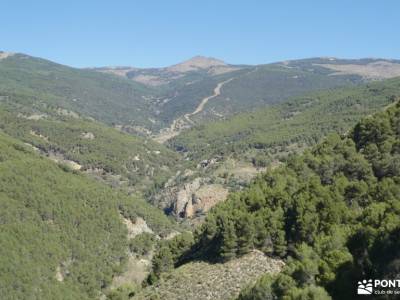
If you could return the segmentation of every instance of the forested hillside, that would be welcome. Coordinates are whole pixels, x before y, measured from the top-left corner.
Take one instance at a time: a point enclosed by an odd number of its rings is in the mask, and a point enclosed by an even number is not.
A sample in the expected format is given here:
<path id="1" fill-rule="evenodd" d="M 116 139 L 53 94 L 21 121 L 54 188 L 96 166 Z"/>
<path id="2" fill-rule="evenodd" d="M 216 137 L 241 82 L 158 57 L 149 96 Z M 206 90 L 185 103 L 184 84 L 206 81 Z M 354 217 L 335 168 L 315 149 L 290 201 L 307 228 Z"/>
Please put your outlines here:
<path id="1" fill-rule="evenodd" d="M 98 299 L 100 292 L 109 286 L 114 275 L 122 270 L 127 258 L 128 248 L 127 230 L 122 221 L 122 217 L 133 221 L 138 217 L 142 217 L 156 234 L 167 235 L 176 227 L 159 211 L 142 200 L 126 196 L 80 174 L 64 165 L 58 165 L 39 155 L 27 145 L 0 133 L 0 289 L 1 299 Z"/>
<path id="2" fill-rule="evenodd" d="M 171 295 L 170 284 L 183 276 L 192 281 L 194 265 L 211 270 L 216 278 L 222 276 L 225 261 L 233 268 L 247 268 L 242 277 L 226 277 L 218 283 L 220 293 L 224 292 L 224 284 L 230 285 L 224 296 L 238 295 L 241 288 L 250 285 L 240 294 L 240 299 L 264 299 L 270 297 L 297 299 L 302 297 L 351 299 L 352 283 L 363 276 L 380 277 L 397 273 L 397 246 L 400 181 L 399 110 L 400 78 L 369 82 L 383 77 L 372 77 L 380 67 L 397 68 L 398 63 L 389 61 L 312 59 L 256 66 L 234 66 L 215 60 L 200 59 L 205 69 L 187 62 L 164 69 L 136 70 L 126 78 L 91 70 L 75 69 L 21 54 L 3 54 L 0 60 L 0 212 L 1 233 L 0 293 L 6 299 L 92 299 L 106 296 L 112 299 L 133 295 Z M 183 228 L 141 199 L 140 195 L 190 226 L 206 220 L 195 232 L 175 235 Z M 178 120 L 185 124 L 172 129 L 174 138 L 165 145 L 155 142 L 158 132 Z M 265 261 L 272 264 L 274 272 L 280 272 L 282 259 L 287 265 L 278 275 L 267 274 L 254 285 L 255 279 L 269 270 L 263 268 L 251 269 L 251 262 Z M 137 76 L 155 76 L 162 71 L 162 84 L 146 84 L 137 80 Z M 140 292 L 139 285 L 150 271 L 146 284 L 153 286 Z M 349 131 L 360 119 L 391 106 L 387 111 L 365 119 Z M 203 281 L 198 287 L 211 282 L 203 269 Z M 253 177 L 268 169 L 267 173 L 261 175 L 248 186 Z M 318 144 L 328 133 L 337 132 Z M 378 253 L 386 253 L 384 261 Z"/>
<path id="3" fill-rule="evenodd" d="M 19 112 L 56 115 L 77 114 L 90 117 L 110 125 L 119 126 L 133 133 L 149 136 L 169 127 L 176 120 L 187 114 L 194 112 L 205 98 L 213 95 L 213 91 L 221 82 L 226 82 L 218 95 L 206 104 L 203 109 L 190 117 L 192 122 L 188 121 L 187 126 L 213 120 L 219 120 L 237 113 L 248 111 L 270 104 L 281 103 L 294 96 L 299 96 L 308 92 L 331 88 L 357 85 L 368 81 L 400 75 L 399 61 L 378 60 L 348 60 L 317 58 L 253 66 L 241 65 L 230 65 L 211 58 L 200 58 L 200 64 L 195 58 L 171 67 L 145 69 L 123 68 L 77 69 L 23 54 L 7 53 L 0 60 L 0 101 L 11 105 Z M 383 65 L 390 76 L 380 73 Z M 346 72 L 339 71 L 346 66 Z"/>
<path id="4" fill-rule="evenodd" d="M 248 185 L 252 178 L 267 168 L 274 168 L 283 162 L 289 154 L 298 153 L 317 143 L 328 134 L 335 132 L 343 134 L 352 128 L 361 118 L 382 110 L 400 98 L 400 79 L 394 78 L 349 88 L 339 88 L 310 93 L 302 96 L 289 99 L 284 103 L 267 107 L 252 113 L 242 113 L 222 121 L 212 122 L 189 129 L 167 142 L 167 146 L 179 152 L 197 168 L 191 167 L 192 172 L 182 172 L 169 185 L 151 194 L 152 201 L 162 206 L 179 218 L 193 218 L 202 217 L 207 210 L 218 202 L 224 200 L 228 191 L 235 191 Z"/>
<path id="5" fill-rule="evenodd" d="M 220 120 L 237 113 L 251 111 L 269 105 L 285 102 L 288 98 L 301 95 L 305 93 L 339 87 L 352 86 L 367 82 L 395 77 L 400 75 L 400 64 L 398 60 L 373 59 L 344 59 L 328 57 L 320 57 L 257 65 L 232 65 L 213 58 L 197 56 L 176 65 L 168 67 L 143 69 L 130 67 L 108 67 L 96 69 L 99 71 L 114 74 L 143 84 L 160 92 L 156 100 L 158 113 L 155 119 L 161 119 L 164 123 L 169 124 L 178 118 L 194 111 L 204 98 L 213 95 L 213 90 L 219 83 L 226 82 L 221 89 L 220 94 L 207 103 L 203 110 L 190 117 L 191 121 L 197 124 L 212 120 Z M 194 125 L 189 122 L 187 126 Z"/>
<path id="6" fill-rule="evenodd" d="M 103 180 L 114 187 L 122 187 L 130 191 L 141 191 L 159 187 L 170 177 L 175 174 L 182 162 L 179 155 L 152 140 L 133 136 L 91 120 L 66 116 L 53 117 L 46 115 L 41 115 L 18 113 L 6 109 L 0 105 L 0 129 L 6 133 L 32 146 L 45 155 L 55 160 L 69 164 L 78 169 Z"/>
<path id="7" fill-rule="evenodd" d="M 251 113 L 242 113 L 223 121 L 213 122 L 198 126 L 186 131 L 169 141 L 168 145 L 174 149 L 183 153 L 192 160 L 208 159 L 217 156 L 224 157 L 235 155 L 243 158 L 243 154 L 249 151 L 252 157 L 255 150 L 260 158 L 268 159 L 275 153 L 293 145 L 301 148 L 305 146 L 313 145 L 330 132 L 336 132 L 343 133 L 353 126 L 362 117 L 375 112 L 396 100 L 400 94 L 400 79 L 396 78 L 379 82 L 375 82 L 356 87 L 331 89 L 319 92 L 309 93 L 299 97 L 292 98 L 282 104 L 264 108 Z"/>
<path id="8" fill-rule="evenodd" d="M 351 300 L 355 299 L 400 300 L 400 38 L 400 1 L 228 1 L 161 1 L 0 1 L 0 189 L 0 300 Z"/>
<path id="9" fill-rule="evenodd" d="M 153 123 L 149 120 L 153 115 L 152 98 L 155 94 L 154 90 L 139 83 L 111 75 L 88 70 L 77 69 L 62 65 L 43 59 L 21 54 L 14 54 L 0 60 L 0 100 L 17 107 L 18 112 L 60 114 L 66 114 L 65 110 L 85 116 L 89 116 L 97 120 L 110 124 L 115 124 L 151 127 L 159 127 L 164 125 L 157 122 Z"/>
<path id="10" fill-rule="evenodd" d="M 220 74 L 204 73 L 198 78 L 193 78 L 190 84 L 179 86 L 174 80 L 166 88 L 171 89 L 170 96 L 166 97 L 168 101 L 163 105 L 159 116 L 167 121 L 171 121 L 183 113 L 191 113 L 200 102 L 202 98 L 212 95 L 212 90 L 221 82 L 229 81 L 221 88 L 221 94 L 208 103 L 204 110 L 192 117 L 193 121 L 201 122 L 218 119 L 240 112 L 253 110 L 257 107 L 283 102 L 290 97 L 300 95 L 306 92 L 342 86 L 350 86 L 363 82 L 362 77 L 348 75 L 328 76 L 332 71 L 322 68 L 311 69 L 312 65 L 294 67 L 290 67 L 280 64 L 269 64 L 257 66 L 231 66 L 233 71 Z"/>
<path id="11" fill-rule="evenodd" d="M 244 191 L 231 194 L 228 199 L 211 210 L 205 222 L 195 234 L 195 244 L 188 243 L 179 256 L 174 247 L 162 250 L 173 253 L 177 265 L 195 259 L 222 262 L 244 255 L 254 249 L 258 249 L 269 255 L 285 258 L 286 266 L 279 275 L 266 275 L 255 284 L 242 292 L 239 299 L 354 299 L 357 281 L 367 278 L 396 278 L 398 274 L 398 261 L 400 257 L 398 238 L 400 227 L 400 124 L 400 102 L 385 111 L 363 119 L 346 136 L 330 135 L 321 143 L 299 155 L 293 155 L 287 158 L 285 166 L 270 170 L 260 176 Z"/>

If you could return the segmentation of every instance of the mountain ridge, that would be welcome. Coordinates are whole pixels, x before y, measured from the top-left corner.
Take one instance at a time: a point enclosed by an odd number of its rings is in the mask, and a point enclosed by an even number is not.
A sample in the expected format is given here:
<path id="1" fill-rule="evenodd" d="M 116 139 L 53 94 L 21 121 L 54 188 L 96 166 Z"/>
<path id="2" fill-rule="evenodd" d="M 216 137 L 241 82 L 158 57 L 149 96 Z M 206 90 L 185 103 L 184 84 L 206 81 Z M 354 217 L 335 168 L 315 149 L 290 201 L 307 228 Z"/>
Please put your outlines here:
<path id="1" fill-rule="evenodd" d="M 151 70 L 162 69 L 168 69 L 172 67 L 177 66 L 184 64 L 195 65 L 203 61 L 208 61 L 210 65 L 217 65 L 250 67 L 267 65 L 276 64 L 285 64 L 293 62 L 301 61 L 316 60 L 329 61 L 346 62 L 364 62 L 385 61 L 397 63 L 400 63 L 400 59 L 383 57 L 370 57 L 350 58 L 331 56 L 317 56 L 301 58 L 296 58 L 273 61 L 263 63 L 263 62 L 254 64 L 242 63 L 230 63 L 225 61 L 224 59 L 215 57 L 198 54 L 193 56 L 192 57 L 170 65 L 164 66 L 155 66 L 137 67 L 133 65 L 109 65 L 90 67 L 83 67 L 80 69 L 98 69 L 98 70 L 110 68 L 119 69 L 124 69 L 143 70 L 147 69 Z"/>

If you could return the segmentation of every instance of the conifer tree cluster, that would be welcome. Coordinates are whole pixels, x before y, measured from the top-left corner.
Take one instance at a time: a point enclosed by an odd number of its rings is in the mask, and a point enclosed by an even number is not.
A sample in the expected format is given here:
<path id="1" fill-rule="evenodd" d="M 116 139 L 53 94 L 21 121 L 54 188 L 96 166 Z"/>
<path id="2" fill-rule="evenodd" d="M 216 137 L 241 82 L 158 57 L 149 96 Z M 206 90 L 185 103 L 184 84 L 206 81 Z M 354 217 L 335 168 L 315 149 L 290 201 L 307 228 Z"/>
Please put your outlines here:
<path id="1" fill-rule="evenodd" d="M 378 278 L 398 275 L 400 254 L 399 245 L 400 217 L 400 102 L 385 111 L 366 118 L 359 122 L 347 136 L 330 135 L 321 143 L 301 155 L 293 155 L 288 158 L 285 166 L 267 172 L 256 179 L 248 189 L 231 195 L 227 201 L 216 206 L 209 214 L 201 229 L 196 232 L 195 243 L 187 256 L 210 260 L 225 261 L 244 254 L 256 248 L 269 255 L 278 256 L 286 260 L 287 264 L 283 272 L 273 277 L 267 275 L 252 286 L 242 292 L 240 299 L 274 299 L 278 298 L 293 299 L 352 299 L 354 295 L 354 284 L 363 277 Z"/>

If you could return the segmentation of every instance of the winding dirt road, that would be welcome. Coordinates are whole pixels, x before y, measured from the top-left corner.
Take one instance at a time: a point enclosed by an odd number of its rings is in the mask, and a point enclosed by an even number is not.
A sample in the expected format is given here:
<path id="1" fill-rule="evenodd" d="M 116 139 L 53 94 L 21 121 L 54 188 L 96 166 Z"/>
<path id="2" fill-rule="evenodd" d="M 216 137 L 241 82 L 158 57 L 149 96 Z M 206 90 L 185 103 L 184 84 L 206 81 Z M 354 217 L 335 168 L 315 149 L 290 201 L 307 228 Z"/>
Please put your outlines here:
<path id="1" fill-rule="evenodd" d="M 221 93 L 221 89 L 223 85 L 234 79 L 232 78 L 231 78 L 227 80 L 219 83 L 218 84 L 214 90 L 214 94 L 203 99 L 199 105 L 197 107 L 192 113 L 185 115 L 189 117 L 199 113 L 203 111 L 205 106 L 209 100 L 210 100 L 220 95 Z"/>
<path id="2" fill-rule="evenodd" d="M 157 135 L 152 138 L 159 143 L 164 143 L 170 139 L 180 134 L 183 129 L 188 128 L 196 124 L 189 118 L 203 111 L 208 101 L 216 97 L 220 96 L 222 87 L 227 83 L 235 78 L 231 78 L 217 84 L 213 91 L 213 94 L 202 99 L 200 103 L 193 112 L 184 115 L 178 118 L 173 121 L 170 127 L 163 130 Z"/>

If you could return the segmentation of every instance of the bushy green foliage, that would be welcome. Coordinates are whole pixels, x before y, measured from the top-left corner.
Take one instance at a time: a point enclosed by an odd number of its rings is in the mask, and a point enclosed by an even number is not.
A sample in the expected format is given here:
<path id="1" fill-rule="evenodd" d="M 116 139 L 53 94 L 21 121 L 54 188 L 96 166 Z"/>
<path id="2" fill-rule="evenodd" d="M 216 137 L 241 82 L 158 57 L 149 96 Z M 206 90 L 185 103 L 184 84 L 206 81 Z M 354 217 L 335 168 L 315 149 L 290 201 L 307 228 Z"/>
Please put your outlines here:
<path id="1" fill-rule="evenodd" d="M 173 268 L 181 263 L 183 259 L 181 255 L 189 250 L 193 243 L 194 242 L 192 232 L 184 232 L 168 240 L 163 240 L 159 242 L 158 247 L 152 261 L 152 270 L 147 280 L 149 284 L 153 284 L 158 281 L 162 273 L 170 272 Z"/>
<path id="2" fill-rule="evenodd" d="M 400 155 L 398 148 L 400 137 L 400 102 L 383 112 L 362 120 L 346 138 L 334 134 L 329 136 L 321 143 L 302 154 L 289 157 L 286 166 L 269 171 L 257 178 L 247 190 L 231 195 L 228 200 L 218 205 L 211 210 L 205 222 L 196 234 L 195 243 L 185 257 L 222 261 L 248 252 L 255 248 L 286 259 L 288 264 L 280 275 L 260 280 L 254 288 L 244 291 L 240 299 L 261 299 L 259 295 L 272 299 L 328 299 L 332 296 L 338 299 L 352 299 L 357 281 L 365 276 L 373 278 L 397 274 L 400 255 L 398 244 L 398 235 L 400 231 L 400 170 L 398 166 Z"/>
<path id="3" fill-rule="evenodd" d="M 99 292 L 110 284 L 113 276 L 122 270 L 127 251 L 127 229 L 121 221 L 120 212 L 143 217 L 152 229 L 159 233 L 158 229 L 169 230 L 173 227 L 168 219 L 159 211 L 143 201 L 117 193 L 108 187 L 54 163 L 38 155 L 30 148 L 0 132 L 0 293 L 2 299 L 90 299 L 99 297 Z"/>
<path id="4" fill-rule="evenodd" d="M 154 231 L 154 233 L 162 237 L 167 237 L 171 232 L 175 232 L 181 228 L 178 225 L 173 219 L 166 216 L 163 211 L 153 206 L 143 199 L 136 196 L 132 196 L 127 199 L 131 199 L 134 201 L 121 201 L 119 208 L 121 215 L 128 219 L 135 220 L 137 216 L 144 219 L 149 227 Z"/>
<path id="5" fill-rule="evenodd" d="M 134 284 L 125 284 L 107 293 L 107 295 L 106 295 L 108 300 L 127 300 L 132 299 L 137 292 L 140 288 Z"/>
<path id="6" fill-rule="evenodd" d="M 252 158 L 252 162 L 255 167 L 266 167 L 270 164 L 272 159 L 271 158 L 268 154 L 262 153 L 258 153 Z"/>
<path id="7" fill-rule="evenodd" d="M 150 233 L 145 232 L 143 233 L 138 235 L 132 239 L 131 239 L 129 243 L 130 251 L 136 255 L 141 256 L 145 256 L 149 254 L 153 248 L 156 242 L 156 238 L 155 235 Z"/>
<path id="8" fill-rule="evenodd" d="M 149 276 L 147 280 L 149 284 L 154 284 L 160 277 L 162 273 L 164 273 L 168 272 L 172 270 L 174 266 L 174 263 L 171 251 L 166 245 L 162 245 L 158 250 L 152 261 L 152 271 Z"/>

